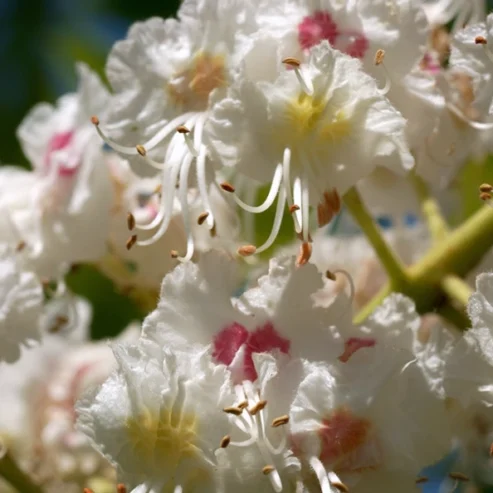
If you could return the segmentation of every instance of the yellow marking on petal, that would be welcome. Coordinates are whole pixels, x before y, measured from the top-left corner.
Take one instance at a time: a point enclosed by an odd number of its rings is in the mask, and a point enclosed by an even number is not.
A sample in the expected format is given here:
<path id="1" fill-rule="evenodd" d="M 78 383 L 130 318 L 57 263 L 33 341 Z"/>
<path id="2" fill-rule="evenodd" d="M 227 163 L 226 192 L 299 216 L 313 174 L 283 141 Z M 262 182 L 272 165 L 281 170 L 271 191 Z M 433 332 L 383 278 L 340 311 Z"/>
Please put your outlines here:
<path id="1" fill-rule="evenodd" d="M 198 450 L 195 444 L 197 440 L 197 420 L 196 415 L 184 412 L 178 413 L 168 409 L 163 409 L 158 413 L 144 410 L 139 417 L 128 419 L 126 423 L 127 433 L 130 440 L 134 447 L 135 455 L 158 466 L 164 459 L 167 463 L 167 467 L 176 467 L 181 461 L 199 456 Z"/>

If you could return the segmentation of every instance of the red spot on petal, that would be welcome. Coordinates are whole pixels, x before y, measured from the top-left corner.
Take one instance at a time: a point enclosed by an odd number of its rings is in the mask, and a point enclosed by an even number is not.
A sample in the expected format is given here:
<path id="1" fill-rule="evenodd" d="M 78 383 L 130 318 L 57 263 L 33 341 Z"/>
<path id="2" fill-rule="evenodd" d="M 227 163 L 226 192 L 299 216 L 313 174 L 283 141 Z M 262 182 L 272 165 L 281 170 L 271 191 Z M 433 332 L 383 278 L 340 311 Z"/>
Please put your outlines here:
<path id="1" fill-rule="evenodd" d="M 253 353 L 263 353 L 278 350 L 285 354 L 289 353 L 290 345 L 290 341 L 280 336 L 270 322 L 252 332 L 247 331 L 245 327 L 235 322 L 226 328 L 220 331 L 215 337 L 213 343 L 213 358 L 218 362 L 227 365 L 231 364 L 236 354 L 242 345 L 246 345 L 244 354 L 243 367 L 243 378 L 254 382 L 258 376 L 254 366 L 253 357 Z"/>
<path id="2" fill-rule="evenodd" d="M 323 40 L 328 40 L 331 45 L 334 44 L 338 35 L 338 29 L 330 13 L 323 11 L 315 11 L 313 15 L 305 17 L 299 25 L 298 28 L 298 39 L 300 44 L 303 49 L 309 49 L 318 44 Z"/>
<path id="3" fill-rule="evenodd" d="M 233 324 L 220 331 L 215 337 L 213 343 L 214 348 L 212 355 L 214 359 L 218 362 L 229 366 L 233 360 L 236 353 L 240 348 L 247 341 L 249 334 L 246 328 L 235 322 Z"/>
<path id="4" fill-rule="evenodd" d="M 372 426 L 369 420 L 354 415 L 349 409 L 343 408 L 338 408 L 332 413 L 330 417 L 322 421 L 322 426 L 319 432 L 322 448 L 320 458 L 324 463 L 335 465 L 344 461 L 352 454 L 353 454 L 369 440 L 371 434 Z"/>
<path id="5" fill-rule="evenodd" d="M 360 349 L 365 348 L 374 347 L 376 344 L 376 340 L 372 338 L 361 338 L 353 337 L 346 340 L 344 344 L 344 351 L 342 355 L 338 359 L 342 362 L 347 362 L 354 353 Z"/>
<path id="6" fill-rule="evenodd" d="M 263 327 L 257 328 L 254 332 L 250 334 L 245 355 L 245 370 L 246 378 L 252 381 L 256 380 L 257 376 L 252 356 L 255 353 L 266 353 L 277 349 L 278 350 L 285 354 L 289 354 L 290 345 L 290 341 L 282 337 L 277 333 L 272 324 L 268 321 Z"/>
<path id="7" fill-rule="evenodd" d="M 351 30 L 347 30 L 342 32 L 334 46 L 341 51 L 345 53 L 354 58 L 362 59 L 366 54 L 369 48 L 369 41 L 363 34 L 356 31 Z"/>
<path id="8" fill-rule="evenodd" d="M 45 157 L 45 166 L 48 171 L 51 165 L 52 153 L 64 149 L 70 145 L 72 141 L 73 136 L 73 132 L 69 131 L 55 134 L 49 141 Z M 69 166 L 62 163 L 58 168 L 58 175 L 60 176 L 71 177 L 77 172 L 78 166 Z"/>

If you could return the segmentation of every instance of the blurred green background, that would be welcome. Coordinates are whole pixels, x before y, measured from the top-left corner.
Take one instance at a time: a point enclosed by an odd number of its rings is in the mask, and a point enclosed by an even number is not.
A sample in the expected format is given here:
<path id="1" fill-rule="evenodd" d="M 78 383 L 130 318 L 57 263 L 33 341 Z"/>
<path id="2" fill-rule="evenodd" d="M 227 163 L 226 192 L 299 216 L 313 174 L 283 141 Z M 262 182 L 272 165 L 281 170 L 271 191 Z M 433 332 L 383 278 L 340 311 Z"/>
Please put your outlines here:
<path id="1" fill-rule="evenodd" d="M 15 130 L 26 113 L 38 101 L 54 102 L 58 96 L 75 88 L 74 62 L 78 59 L 87 63 L 102 75 L 106 56 L 114 41 L 124 38 L 131 23 L 156 15 L 165 17 L 175 14 L 179 0 L 0 0 L 0 64 L 1 68 L 0 87 L 0 162 L 4 164 L 21 164 L 27 166 L 15 136 Z"/>

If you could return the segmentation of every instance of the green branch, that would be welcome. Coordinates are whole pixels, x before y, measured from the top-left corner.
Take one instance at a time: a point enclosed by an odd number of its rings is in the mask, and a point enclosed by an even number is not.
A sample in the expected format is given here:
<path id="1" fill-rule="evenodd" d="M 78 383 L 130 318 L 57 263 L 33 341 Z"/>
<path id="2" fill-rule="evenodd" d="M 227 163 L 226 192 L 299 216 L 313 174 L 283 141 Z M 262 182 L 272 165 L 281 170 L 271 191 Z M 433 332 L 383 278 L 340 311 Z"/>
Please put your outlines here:
<path id="1" fill-rule="evenodd" d="M 377 256 L 381 262 L 391 280 L 398 283 L 406 277 L 404 267 L 393 251 L 385 241 L 379 229 L 368 211 L 362 201 L 358 191 L 353 186 L 344 196 L 344 201 L 352 216 L 358 224 L 375 251 Z"/>
<path id="2" fill-rule="evenodd" d="M 42 488 L 34 483 L 32 481 L 27 474 L 20 469 L 8 451 L 6 446 L 0 441 L 0 476 L 21 493 L 43 493 Z"/>
<path id="3" fill-rule="evenodd" d="M 431 236 L 434 243 L 439 242 L 445 239 L 449 232 L 448 225 L 443 217 L 439 206 L 435 199 L 430 194 L 427 184 L 419 176 L 414 173 L 410 173 L 409 176 L 413 183 L 421 204 L 421 209 L 429 230 Z"/>

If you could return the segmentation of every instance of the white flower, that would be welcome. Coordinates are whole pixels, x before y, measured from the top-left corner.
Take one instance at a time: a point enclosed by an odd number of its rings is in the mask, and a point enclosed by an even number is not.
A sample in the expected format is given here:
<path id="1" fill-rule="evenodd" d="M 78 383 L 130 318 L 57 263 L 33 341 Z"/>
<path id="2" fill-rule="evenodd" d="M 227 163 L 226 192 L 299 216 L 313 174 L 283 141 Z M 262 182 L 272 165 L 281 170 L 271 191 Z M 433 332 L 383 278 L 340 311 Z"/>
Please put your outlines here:
<path id="1" fill-rule="evenodd" d="M 0 365 L 3 360 L 11 364 L 20 358 L 22 346 L 28 346 L 40 338 L 39 327 L 39 319 L 41 315 L 43 300 L 43 290 L 40 282 L 34 273 L 23 269 L 17 253 L 13 251 L 5 244 L 0 244 L 0 360 Z"/>
<path id="2" fill-rule="evenodd" d="M 437 24 L 442 25 L 447 24 L 454 19 L 454 30 L 460 29 L 464 24 L 481 22 L 486 16 L 486 6 L 484 0 L 470 0 L 466 1 L 460 0 L 420 0 L 429 22 L 433 25 Z"/>
<path id="3" fill-rule="evenodd" d="M 117 190 L 108 233 L 108 244 L 109 252 L 100 260 L 99 265 L 103 271 L 124 289 L 131 289 L 151 292 L 154 304 L 163 276 L 175 266 L 176 260 L 172 258 L 171 251 L 179 251 L 186 248 L 186 235 L 183 224 L 180 207 L 177 201 L 173 204 L 173 212 L 167 232 L 154 244 L 145 249 L 129 247 L 129 235 L 135 234 L 135 227 L 150 228 L 159 222 L 160 191 L 158 178 L 142 178 L 133 174 L 128 164 L 114 155 L 110 162 L 110 167 L 113 181 Z"/>
<path id="4" fill-rule="evenodd" d="M 234 399 L 225 367 L 212 364 L 208 355 L 204 354 L 181 360 L 166 350 L 162 350 L 148 341 L 141 341 L 137 346 L 114 346 L 114 352 L 119 368 L 100 387 L 77 403 L 78 427 L 92 439 L 98 449 L 117 467 L 121 481 L 136 488 L 134 492 L 159 493 L 166 487 L 173 491 L 216 491 L 215 452 L 230 427 L 226 413 L 221 411 Z"/>
<path id="5" fill-rule="evenodd" d="M 250 212 L 258 212 L 270 206 L 277 195 L 278 201 L 272 233 L 264 245 L 257 248 L 257 253 L 267 249 L 274 241 L 278 233 L 285 203 L 292 209 L 296 233 L 301 233 L 304 242 L 308 241 L 309 207 L 320 205 L 324 211 L 334 198 L 344 193 L 362 178 L 370 174 L 378 163 L 397 171 L 409 170 L 413 165 L 413 159 L 408 150 L 403 136 L 405 121 L 379 91 L 373 79 L 362 71 L 360 62 L 331 48 L 325 40 L 311 50 L 308 62 L 300 65 L 298 60 L 288 59 L 284 61 L 295 69 L 282 72 L 273 80 L 254 81 L 240 77 L 229 93 L 229 97 L 216 105 L 209 121 L 214 138 L 214 148 L 224 165 L 234 167 L 236 171 L 262 183 L 272 182 L 271 192 L 263 207 L 243 207 Z M 275 44 L 271 38 L 261 38 L 259 42 L 275 53 Z"/>
<path id="6" fill-rule="evenodd" d="M 272 261 L 269 274 L 259 280 L 259 287 L 249 290 L 235 303 L 231 298 L 237 289 L 232 262 L 212 252 L 203 256 L 198 264 L 180 265 L 164 278 L 158 308 L 145 319 L 143 327 L 144 336 L 153 340 L 160 346 L 178 349 L 182 348 L 212 346 L 212 355 L 215 361 L 230 366 L 235 384 L 245 379 L 253 381 L 257 378 L 252 358 L 254 354 L 276 351 L 296 357 L 300 356 L 315 360 L 322 360 L 342 354 L 342 345 L 334 338 L 332 327 L 349 308 L 349 302 L 344 296 L 332 307 L 326 308 L 317 306 L 315 295 L 324 285 L 324 279 L 314 266 L 307 265 L 302 269 L 295 269 L 294 259 L 288 258 Z"/>
<path id="7" fill-rule="evenodd" d="M 421 57 L 426 44 L 427 26 L 425 15 L 420 7 L 406 0 L 377 0 L 361 2 L 342 2 L 337 0 L 293 1 L 276 2 L 275 0 L 263 0 L 257 14 L 259 26 L 282 38 L 287 47 L 291 50 L 290 56 L 298 57 L 324 40 L 328 41 L 332 47 L 361 60 L 365 71 L 377 79 L 384 79 L 385 75 L 397 81 L 411 70 Z M 385 51 L 385 65 L 387 74 L 383 73 L 383 68 L 375 65 L 374 60 L 376 52 L 381 49 Z"/>
<path id="8" fill-rule="evenodd" d="M 253 7 L 246 2 L 235 0 L 230 2 L 186 0 L 180 8 L 177 20 L 154 18 L 133 25 L 126 40 L 116 43 L 108 59 L 107 71 L 114 93 L 109 129 L 119 142 L 127 142 L 131 146 L 122 146 L 107 137 L 98 125 L 98 132 L 115 150 L 130 159 L 141 175 L 147 165 L 159 169 L 163 192 L 159 228 L 152 237 L 139 241 L 139 245 L 150 245 L 166 232 L 173 209 L 173 199 L 176 193 L 181 203 L 186 230 L 189 237 L 187 252 L 181 260 L 189 260 L 193 254 L 193 242 L 188 207 L 188 188 L 193 185 L 198 188 L 204 212 L 208 214 L 206 225 L 211 230 L 214 226 L 214 216 L 209 197 L 208 185 L 213 179 L 213 169 L 206 169 L 209 158 L 207 149 L 208 139 L 204 126 L 215 100 L 219 100 L 230 82 L 241 51 L 241 33 L 248 34 L 254 27 L 250 11 Z M 196 162 L 193 184 L 189 182 L 194 161 Z M 180 186 L 175 190 L 178 181 Z"/>
<path id="9" fill-rule="evenodd" d="M 78 65 L 79 87 L 77 94 L 66 95 L 60 99 L 56 107 L 43 103 L 36 106 L 23 121 L 18 130 L 18 135 L 25 153 L 32 162 L 34 169 L 30 172 L 13 168 L 3 168 L 0 172 L 0 209 L 4 217 L 2 227 L 4 238 L 15 245 L 23 243 L 22 254 L 35 271 L 43 277 L 51 277 L 58 274 L 64 264 L 95 260 L 104 253 L 112 195 L 111 182 L 100 143 L 88 119 L 93 108 L 103 108 L 108 95 L 98 78 L 83 65 Z"/>

